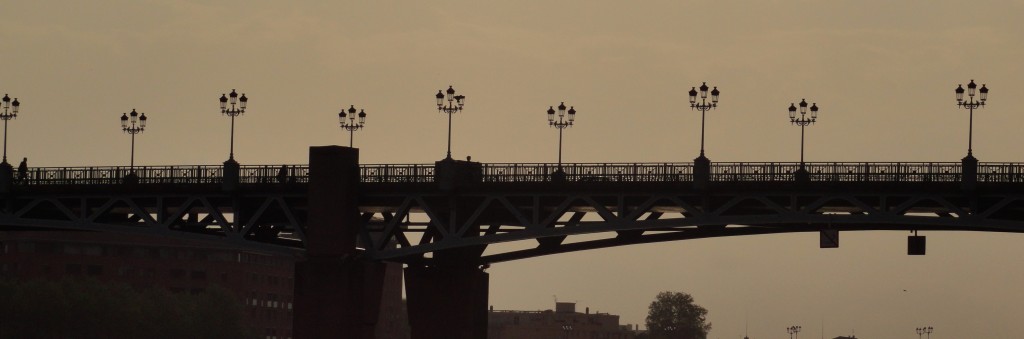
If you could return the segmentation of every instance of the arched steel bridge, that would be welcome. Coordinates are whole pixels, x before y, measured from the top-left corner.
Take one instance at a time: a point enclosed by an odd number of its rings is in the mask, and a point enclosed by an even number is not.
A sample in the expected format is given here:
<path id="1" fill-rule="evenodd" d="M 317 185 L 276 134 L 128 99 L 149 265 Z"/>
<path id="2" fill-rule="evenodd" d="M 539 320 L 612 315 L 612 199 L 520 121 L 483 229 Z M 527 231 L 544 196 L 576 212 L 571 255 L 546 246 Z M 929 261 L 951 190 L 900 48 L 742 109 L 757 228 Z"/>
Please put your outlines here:
<path id="1" fill-rule="evenodd" d="M 795 177 L 799 163 L 711 163 L 706 179 L 697 174 L 693 163 L 562 164 L 565 180 L 551 176 L 559 167 L 554 164 L 487 164 L 456 162 L 471 170 L 445 177 L 441 163 L 410 165 L 360 165 L 358 190 L 360 246 L 366 259 L 429 263 L 439 253 L 459 251 L 485 264 L 557 253 L 626 245 L 711 237 L 831 230 L 942 230 L 1024 232 L 1024 163 L 977 163 L 974 169 L 963 163 L 806 163 L 807 179 Z M 244 246 L 285 251 L 301 251 L 304 245 L 310 167 L 303 165 L 240 166 L 237 176 L 225 176 L 225 166 L 191 166 L 119 167 L 33 167 L 1 194 L 0 224 L 5 229 L 61 229 L 137 233 L 217 240 Z M 513 242 L 526 246 L 493 247 L 489 245 Z"/>

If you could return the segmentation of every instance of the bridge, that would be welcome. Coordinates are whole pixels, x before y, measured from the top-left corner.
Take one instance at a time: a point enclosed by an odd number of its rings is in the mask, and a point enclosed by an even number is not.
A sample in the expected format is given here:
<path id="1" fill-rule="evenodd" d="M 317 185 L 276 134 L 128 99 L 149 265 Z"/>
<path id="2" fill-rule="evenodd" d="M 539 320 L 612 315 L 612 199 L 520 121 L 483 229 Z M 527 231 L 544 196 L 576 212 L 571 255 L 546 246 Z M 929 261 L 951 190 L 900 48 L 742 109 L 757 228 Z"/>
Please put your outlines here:
<path id="1" fill-rule="evenodd" d="M 362 328 L 373 322 L 374 282 L 382 278 L 381 261 L 406 263 L 407 295 L 414 338 L 478 338 L 486 332 L 487 274 L 482 270 L 492 263 L 560 253 L 635 244 L 714 237 L 818 231 L 838 244 L 838 232 L 864 230 L 1024 232 L 1024 163 L 980 163 L 969 157 L 960 162 L 910 163 L 709 163 L 521 164 L 479 163 L 447 159 L 431 164 L 358 164 L 358 149 L 330 146 L 310 148 L 310 164 L 253 166 L 227 162 L 222 166 L 66 167 L 30 168 L 22 178 L 8 168 L 0 169 L 0 224 L 6 229 L 62 229 L 215 239 L 234 245 L 298 254 L 306 260 L 296 265 L 295 332 L 297 337 Z M 908 237 L 910 254 L 923 254 L 923 237 Z M 521 246 L 495 246 L 506 242 Z"/>

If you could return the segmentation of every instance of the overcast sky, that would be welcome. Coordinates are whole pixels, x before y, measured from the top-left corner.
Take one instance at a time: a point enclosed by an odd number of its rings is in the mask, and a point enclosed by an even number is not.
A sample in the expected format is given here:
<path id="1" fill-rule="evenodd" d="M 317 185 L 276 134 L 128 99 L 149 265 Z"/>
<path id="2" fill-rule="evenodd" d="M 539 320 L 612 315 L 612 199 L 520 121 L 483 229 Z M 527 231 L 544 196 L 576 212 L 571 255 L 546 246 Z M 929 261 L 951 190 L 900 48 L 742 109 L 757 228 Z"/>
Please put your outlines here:
<path id="1" fill-rule="evenodd" d="M 347 135 L 337 127 L 337 109 L 354 105 L 367 111 L 367 126 L 354 137 L 364 163 L 428 163 L 445 157 L 446 118 L 435 110 L 433 94 L 449 85 L 468 98 L 465 110 L 454 117 L 453 156 L 485 162 L 555 162 L 558 131 L 547 126 L 545 109 L 562 101 L 578 110 L 577 125 L 565 131 L 566 162 L 688 162 L 699 154 L 700 114 L 689 109 L 685 92 L 704 81 L 722 91 L 720 107 L 707 113 L 707 156 L 714 161 L 798 161 L 800 130 L 788 122 L 786 107 L 804 98 L 821 106 L 818 123 L 807 128 L 807 161 L 957 161 L 966 154 L 968 114 L 955 106 L 954 88 L 973 79 L 991 88 L 989 105 L 976 112 L 974 150 L 980 161 L 1023 161 L 1020 107 L 1024 104 L 1024 1 L 519 1 L 343 2 L 289 1 L 98 0 L 94 1 L 6 1 L 0 8 L 0 90 L 22 101 L 21 114 L 9 124 L 9 158 L 28 157 L 31 166 L 127 165 L 130 137 L 120 131 L 118 117 L 134 108 L 150 117 L 148 128 L 137 137 L 137 165 L 218 164 L 227 159 L 230 119 L 219 114 L 217 98 L 234 88 L 250 97 L 249 110 L 237 120 L 235 158 L 243 164 L 306 163 L 309 145 L 347 144 Z M 647 305 L 660 290 L 686 291 L 710 311 L 711 338 L 742 338 L 747 321 L 751 338 L 785 338 L 785 326 L 802 325 L 801 337 L 913 338 L 915 326 L 935 326 L 934 338 L 1019 338 L 1019 319 L 1024 313 L 1023 235 L 928 231 L 928 256 L 907 257 L 905 232 L 842 233 L 840 249 L 819 250 L 816 233 L 697 240 L 597 250 L 492 265 L 490 303 L 497 309 L 550 309 L 556 297 L 596 311 L 620 314 L 623 323 L 643 323 Z"/>

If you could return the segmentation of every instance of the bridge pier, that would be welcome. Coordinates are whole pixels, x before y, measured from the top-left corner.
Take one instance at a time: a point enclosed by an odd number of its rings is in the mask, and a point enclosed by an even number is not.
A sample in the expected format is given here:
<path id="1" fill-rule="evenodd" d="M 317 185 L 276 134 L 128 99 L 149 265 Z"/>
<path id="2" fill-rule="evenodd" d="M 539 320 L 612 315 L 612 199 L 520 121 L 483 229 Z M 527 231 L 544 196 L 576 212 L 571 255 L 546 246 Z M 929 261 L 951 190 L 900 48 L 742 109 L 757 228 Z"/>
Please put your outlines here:
<path id="1" fill-rule="evenodd" d="M 305 232 L 306 258 L 295 265 L 295 285 L 293 334 L 295 338 L 349 338 L 372 339 L 379 314 L 385 268 L 384 263 L 363 261 L 358 258 L 357 241 L 358 228 L 360 223 L 357 198 L 359 178 L 358 149 L 336 146 L 310 147 L 308 207 L 308 220 Z"/>
<path id="2" fill-rule="evenodd" d="M 479 260 L 486 246 L 480 245 L 434 252 L 428 264 L 410 265 L 405 271 L 405 281 L 408 313 L 412 339 L 478 339 L 487 337 L 489 276 L 479 265 Z M 448 225 L 449 231 L 455 233 L 468 222 L 469 216 L 473 214 L 473 203 L 456 198 L 455 192 L 463 188 L 470 187 L 482 181 L 482 168 L 480 163 L 447 159 L 435 163 L 435 179 L 441 190 L 450 194 L 446 208 L 438 206 L 437 215 L 440 223 Z M 472 224 L 464 231 L 467 237 L 480 235 L 480 224 Z"/>
<path id="3" fill-rule="evenodd" d="M 478 339 L 487 337 L 487 316 L 489 275 L 478 267 L 466 265 L 412 266 L 405 270 L 407 302 L 412 339 Z"/>

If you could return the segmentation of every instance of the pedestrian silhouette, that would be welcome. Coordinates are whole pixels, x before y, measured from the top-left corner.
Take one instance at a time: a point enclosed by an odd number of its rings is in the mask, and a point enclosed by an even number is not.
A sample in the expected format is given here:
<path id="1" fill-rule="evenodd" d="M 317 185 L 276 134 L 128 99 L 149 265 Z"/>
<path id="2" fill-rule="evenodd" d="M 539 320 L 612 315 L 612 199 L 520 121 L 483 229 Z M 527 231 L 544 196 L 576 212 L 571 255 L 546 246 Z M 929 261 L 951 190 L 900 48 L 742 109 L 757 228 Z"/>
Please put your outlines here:
<path id="1" fill-rule="evenodd" d="M 282 165 L 277 175 L 277 179 L 279 183 L 286 183 L 287 171 L 288 170 L 287 165 Z"/>
<path id="2" fill-rule="evenodd" d="M 22 184 L 26 184 L 27 182 L 27 170 L 28 172 L 27 163 L 27 157 L 25 157 L 21 162 L 19 165 L 18 170 L 18 179 Z"/>

